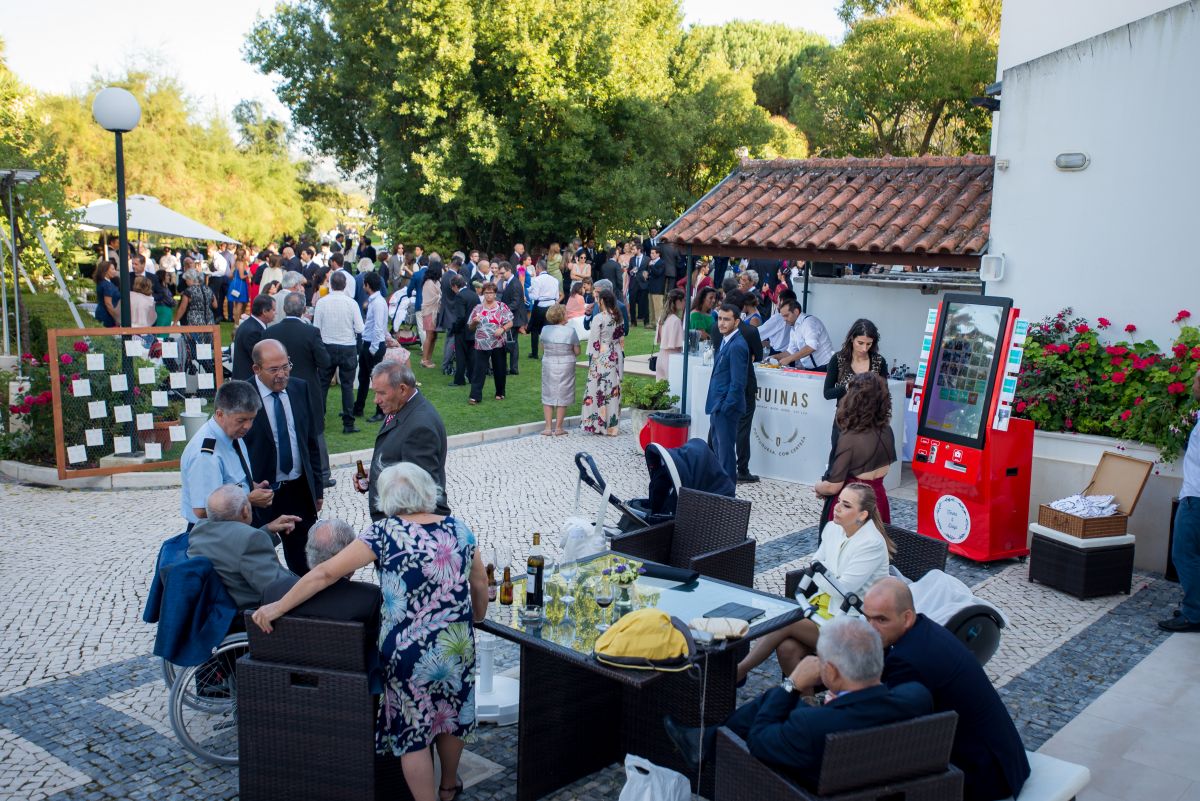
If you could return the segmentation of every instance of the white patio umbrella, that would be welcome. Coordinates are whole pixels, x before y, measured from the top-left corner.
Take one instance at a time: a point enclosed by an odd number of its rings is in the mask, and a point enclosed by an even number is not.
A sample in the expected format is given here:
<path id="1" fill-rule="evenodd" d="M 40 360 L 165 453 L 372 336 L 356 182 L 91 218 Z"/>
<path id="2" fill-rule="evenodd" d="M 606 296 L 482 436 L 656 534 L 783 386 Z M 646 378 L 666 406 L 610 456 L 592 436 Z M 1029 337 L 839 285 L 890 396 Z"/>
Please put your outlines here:
<path id="1" fill-rule="evenodd" d="M 157 198 L 143 195 L 132 195 L 127 200 L 127 227 L 134 231 L 199 240 L 240 244 L 236 241 L 214 229 L 162 205 Z M 117 204 L 113 201 L 101 200 L 76 210 L 82 213 L 79 224 L 99 228 L 114 229 L 118 227 Z"/>

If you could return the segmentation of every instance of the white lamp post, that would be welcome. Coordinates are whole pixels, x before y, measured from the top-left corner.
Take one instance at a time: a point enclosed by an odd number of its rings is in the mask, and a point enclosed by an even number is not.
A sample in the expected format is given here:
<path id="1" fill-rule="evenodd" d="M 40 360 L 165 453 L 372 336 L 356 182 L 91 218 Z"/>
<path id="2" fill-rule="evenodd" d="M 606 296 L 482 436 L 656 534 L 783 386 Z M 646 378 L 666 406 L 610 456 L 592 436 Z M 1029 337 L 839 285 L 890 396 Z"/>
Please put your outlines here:
<path id="1" fill-rule="evenodd" d="M 109 87 L 100 91 L 94 99 L 92 109 L 94 119 L 105 129 L 115 134 L 118 217 L 120 288 L 121 295 L 120 316 L 120 327 L 129 327 L 131 323 L 129 298 L 130 294 L 124 167 L 122 135 L 134 129 L 140 120 L 141 111 L 137 99 L 127 90 L 116 87 Z"/>

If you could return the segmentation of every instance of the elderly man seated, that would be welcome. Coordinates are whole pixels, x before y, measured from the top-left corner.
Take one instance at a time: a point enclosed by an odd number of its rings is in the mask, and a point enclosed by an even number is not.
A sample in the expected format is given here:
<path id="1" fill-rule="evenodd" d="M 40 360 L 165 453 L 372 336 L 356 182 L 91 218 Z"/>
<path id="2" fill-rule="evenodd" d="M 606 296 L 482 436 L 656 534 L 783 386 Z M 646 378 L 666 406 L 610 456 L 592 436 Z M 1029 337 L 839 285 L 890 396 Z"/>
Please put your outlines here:
<path id="1" fill-rule="evenodd" d="M 1031 771 L 1021 738 L 1005 706 L 976 658 L 949 630 L 915 611 L 911 590 L 902 580 L 888 577 L 875 582 L 863 598 L 863 615 L 879 633 L 887 650 L 882 681 L 891 688 L 906 682 L 919 682 L 932 693 L 935 712 L 954 710 L 959 716 L 950 761 L 964 773 L 964 800 L 969 801 L 993 801 L 1017 796 Z"/>
<path id="2" fill-rule="evenodd" d="M 381 606 L 381 594 L 378 586 L 368 582 L 357 582 L 350 579 L 352 573 L 341 578 L 292 610 L 289 614 L 296 616 L 363 622 L 377 630 Z M 350 525 L 341 519 L 331 518 L 318 521 L 310 530 L 306 551 L 308 567 L 312 569 L 327 561 L 355 541 L 356 535 Z M 283 597 L 299 579 L 293 574 L 289 573 L 273 582 L 263 593 L 262 603 L 271 603 Z"/>
<path id="3" fill-rule="evenodd" d="M 212 562 L 217 573 L 239 609 L 255 608 L 261 604 L 263 592 L 270 584 L 280 578 L 294 575 L 279 562 L 275 549 L 280 541 L 279 535 L 290 533 L 300 518 L 293 515 L 282 515 L 261 528 L 251 527 L 252 512 L 248 495 L 242 487 L 228 483 L 216 489 L 208 496 L 205 507 L 206 516 L 189 534 L 188 558 L 205 556 Z"/>
<path id="4" fill-rule="evenodd" d="M 832 620 L 822 628 L 815 658 L 810 658 L 819 665 L 819 677 L 833 697 L 821 706 L 810 706 L 800 699 L 799 671 L 811 663 L 806 659 L 781 685 L 737 709 L 724 725 L 746 741 L 750 752 L 759 760 L 791 774 L 806 785 L 815 786 L 821 768 L 826 734 L 868 728 L 914 718 L 931 712 L 933 705 L 929 691 L 918 683 L 906 683 L 891 687 L 881 684 L 884 661 L 883 646 L 879 634 L 862 619 L 843 617 Z M 699 761 L 714 754 L 716 728 L 701 729 L 680 727 L 669 715 L 664 718 L 664 727 L 694 774 Z"/>

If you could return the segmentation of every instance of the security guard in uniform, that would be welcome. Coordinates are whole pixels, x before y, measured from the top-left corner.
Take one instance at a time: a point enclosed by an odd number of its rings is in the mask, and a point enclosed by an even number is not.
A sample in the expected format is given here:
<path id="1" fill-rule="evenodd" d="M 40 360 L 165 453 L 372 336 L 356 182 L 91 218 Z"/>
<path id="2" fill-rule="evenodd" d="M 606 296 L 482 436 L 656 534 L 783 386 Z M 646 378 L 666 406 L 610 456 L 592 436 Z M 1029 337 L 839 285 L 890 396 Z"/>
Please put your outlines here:
<path id="1" fill-rule="evenodd" d="M 251 504 L 263 509 L 272 503 L 274 495 L 267 480 L 253 485 L 245 445 L 240 440 L 250 429 L 262 404 L 258 391 L 250 382 L 233 380 L 223 383 L 215 393 L 215 412 L 185 447 L 180 461 L 182 482 L 181 513 L 188 523 L 188 531 L 206 516 L 205 501 L 214 490 L 225 484 L 238 484 L 248 491 Z"/>

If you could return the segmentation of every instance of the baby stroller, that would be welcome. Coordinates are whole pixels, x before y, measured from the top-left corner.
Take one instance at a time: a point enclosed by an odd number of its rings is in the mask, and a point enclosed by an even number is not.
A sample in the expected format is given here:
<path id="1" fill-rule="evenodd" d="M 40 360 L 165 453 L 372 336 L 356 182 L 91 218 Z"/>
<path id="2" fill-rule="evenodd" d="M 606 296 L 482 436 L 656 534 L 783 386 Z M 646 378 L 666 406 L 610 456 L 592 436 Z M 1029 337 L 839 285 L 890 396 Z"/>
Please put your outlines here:
<path id="1" fill-rule="evenodd" d="M 736 485 L 722 469 L 710 447 L 702 439 L 694 438 L 678 448 L 668 449 L 657 443 L 651 443 L 644 449 L 649 479 L 648 498 L 623 500 L 614 494 L 601 475 L 593 457 L 587 452 L 577 452 L 575 459 L 578 475 L 573 516 L 580 516 L 581 492 L 584 484 L 600 494 L 601 500 L 595 519 L 596 526 L 603 526 L 610 504 L 621 513 L 616 528 L 605 527 L 606 534 L 624 533 L 671 520 L 675 514 L 678 490 L 685 487 L 734 498 Z"/>

